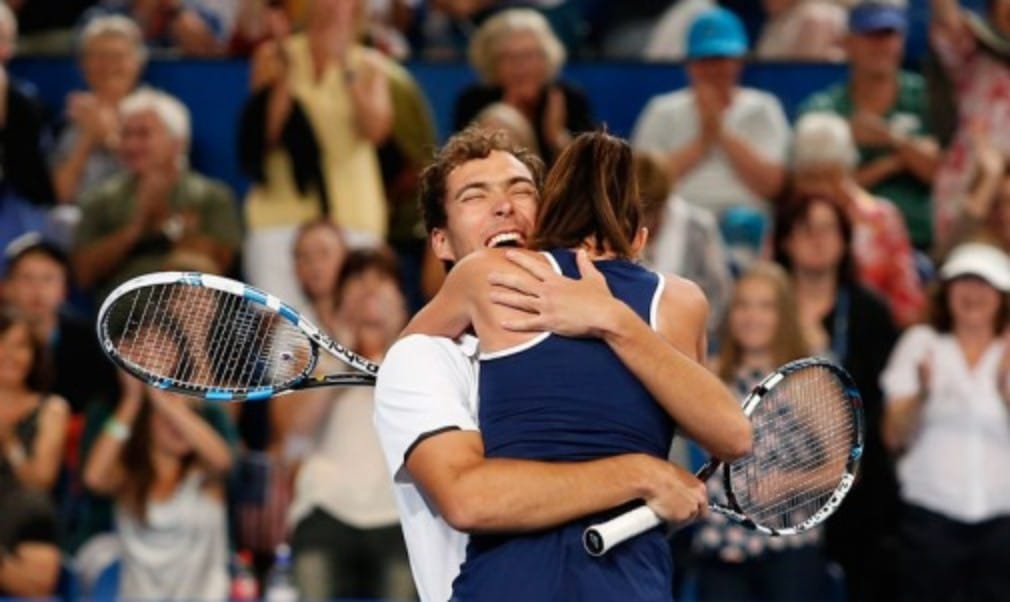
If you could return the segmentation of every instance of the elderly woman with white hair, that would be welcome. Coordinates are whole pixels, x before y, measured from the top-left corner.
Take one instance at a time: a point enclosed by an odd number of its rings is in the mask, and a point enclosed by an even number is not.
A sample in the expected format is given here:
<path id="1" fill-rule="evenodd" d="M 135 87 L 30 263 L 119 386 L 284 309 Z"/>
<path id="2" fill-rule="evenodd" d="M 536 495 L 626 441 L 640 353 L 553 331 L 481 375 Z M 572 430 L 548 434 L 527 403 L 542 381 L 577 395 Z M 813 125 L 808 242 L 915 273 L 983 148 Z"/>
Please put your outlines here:
<path id="1" fill-rule="evenodd" d="M 566 57 L 564 48 L 543 16 L 532 9 L 509 9 L 496 14 L 483 23 L 471 40 L 469 51 L 470 63 L 480 76 L 481 82 L 464 90 L 457 99 L 454 112 L 454 130 L 461 130 L 471 123 L 484 108 L 497 102 L 504 102 L 519 110 L 533 126 L 541 154 L 548 164 L 571 140 L 573 134 L 594 129 L 591 107 L 587 97 L 573 86 L 557 79 Z"/>
<path id="2" fill-rule="evenodd" d="M 133 93 L 120 103 L 119 116 L 121 122 L 119 155 L 125 169 L 85 192 L 81 201 L 82 215 L 76 231 L 72 261 L 79 284 L 95 291 L 99 300 L 120 283 L 134 276 L 160 269 L 172 251 L 189 251 L 204 255 L 215 262 L 220 271 L 227 272 L 242 241 L 237 203 L 227 186 L 190 171 L 187 158 L 190 138 L 189 112 L 181 102 L 166 93 L 145 88 Z"/>
<path id="3" fill-rule="evenodd" d="M 83 191 L 112 175 L 122 167 L 117 156 L 120 124 L 119 103 L 136 88 L 147 57 L 147 52 L 140 29 L 130 18 L 117 15 L 97 17 L 88 23 L 81 34 L 78 50 L 80 67 L 88 90 L 69 93 L 66 102 L 66 116 L 68 123 L 62 132 L 52 159 L 54 188 L 59 202 L 75 202 Z"/>
<path id="4" fill-rule="evenodd" d="M 815 112 L 802 116 L 795 127 L 792 167 L 792 191 L 795 196 L 829 198 L 843 206 L 853 224 L 853 250 L 860 282 L 885 298 L 897 323 L 903 327 L 919 321 L 925 305 L 925 297 L 906 226 L 900 213 L 894 205 L 886 199 L 873 196 L 857 183 L 854 176 L 858 160 L 858 152 L 846 121 L 835 113 Z"/>

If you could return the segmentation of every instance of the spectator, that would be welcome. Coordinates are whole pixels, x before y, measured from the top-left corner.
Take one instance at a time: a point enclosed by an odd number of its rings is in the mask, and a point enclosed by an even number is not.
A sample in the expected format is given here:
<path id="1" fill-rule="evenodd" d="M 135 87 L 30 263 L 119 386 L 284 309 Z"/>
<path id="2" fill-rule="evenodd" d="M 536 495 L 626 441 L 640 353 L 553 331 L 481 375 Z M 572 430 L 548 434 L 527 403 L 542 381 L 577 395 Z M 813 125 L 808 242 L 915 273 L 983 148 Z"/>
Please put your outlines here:
<path id="1" fill-rule="evenodd" d="M 675 0 L 659 18 L 649 37 L 644 53 L 644 59 L 652 61 L 682 61 L 687 56 L 687 35 L 691 25 L 697 16 L 715 7 L 716 3 L 712 0 Z"/>
<path id="2" fill-rule="evenodd" d="M 152 46 L 171 49 L 185 56 L 212 57 L 223 55 L 227 49 L 227 43 L 233 30 L 239 3 L 231 1 L 220 2 L 213 0 L 187 0 L 183 2 L 156 0 L 101 0 L 100 5 L 88 13 L 85 18 L 116 14 L 127 16 L 139 25 L 148 44 Z"/>
<path id="3" fill-rule="evenodd" d="M 860 468 L 860 478 L 826 527 L 827 554 L 843 566 L 849 597 L 853 600 L 889 600 L 894 598 L 894 541 L 897 516 L 897 488 L 892 466 L 881 441 L 882 405 L 878 377 L 897 336 L 897 329 L 884 302 L 856 282 L 854 260 L 852 256 L 852 223 L 840 205 L 827 199 L 814 197 L 783 204 L 777 214 L 774 241 L 775 258 L 790 274 L 797 300 L 797 314 L 807 342 L 814 354 L 832 357 L 851 374 L 862 396 L 865 425 L 865 447 Z"/>
<path id="4" fill-rule="evenodd" d="M 35 336 L 28 318 L 9 308 L 1 308 L 0 313 L 0 429 L 0 489 L 16 485 L 48 492 L 53 488 L 60 473 L 69 414 L 67 402 L 59 396 L 48 394 L 48 360 L 44 344 Z"/>
<path id="5" fill-rule="evenodd" d="M 372 423 L 373 391 L 369 388 L 350 388 L 336 391 L 322 391 L 305 394 L 293 418 L 292 438 L 307 439 L 307 453 L 298 473 L 290 515 L 296 581 L 302 598 L 310 600 L 353 598 L 371 598 L 403 600 L 416 597 L 392 491 L 392 483 L 384 466 L 382 451 Z M 372 361 L 380 361 L 407 321 L 406 302 L 398 286 L 398 271 L 392 256 L 380 251 L 355 251 L 349 255 L 339 278 L 339 296 L 344 328 L 350 333 L 341 340 Z"/>
<path id="6" fill-rule="evenodd" d="M 124 373 L 121 379 L 122 395 L 114 415 L 107 419 L 86 463 L 83 480 L 94 493 L 115 498 L 116 535 L 121 545 L 121 576 L 118 594 L 119 598 L 176 600 L 225 599 L 229 591 L 228 563 L 229 555 L 224 479 L 232 465 L 232 453 L 227 443 L 200 415 L 191 400 L 148 386 Z"/>
<path id="7" fill-rule="evenodd" d="M 936 174 L 933 195 L 936 241 L 940 247 L 950 246 L 947 241 L 952 223 L 965 199 L 976 171 L 977 159 L 973 154 L 973 132 L 984 131 L 990 133 L 992 147 L 1004 154 L 1010 153 L 1010 112 L 1006 108 L 1010 101 L 1010 71 L 1005 58 L 1010 55 L 995 42 L 1010 33 L 1010 4 L 1000 1 L 987 1 L 987 15 L 983 18 L 962 10 L 955 0 L 932 0 L 931 42 L 953 86 L 957 112 L 956 131 Z"/>
<path id="8" fill-rule="evenodd" d="M 100 17 L 91 21 L 82 31 L 79 49 L 80 66 L 89 91 L 69 93 L 66 103 L 66 113 L 69 123 L 60 135 L 53 159 L 53 180 L 58 200 L 64 203 L 75 202 L 83 191 L 93 187 L 122 169 L 118 156 L 121 128 L 119 109 L 121 101 L 135 89 L 145 63 L 147 53 L 140 30 L 135 23 L 126 17 L 116 15 Z"/>
<path id="9" fill-rule="evenodd" d="M 968 240 L 983 239 L 1006 252 L 1010 252 L 1010 167 L 1005 156 L 993 147 L 988 132 L 978 131 L 973 135 L 975 160 L 977 167 L 977 175 L 952 225 L 944 247 L 936 247 L 936 257 L 945 258 L 952 247 Z"/>
<path id="10" fill-rule="evenodd" d="M 880 381 L 887 397 L 884 436 L 889 449 L 899 455 L 898 472 L 904 505 L 901 518 L 900 565 L 901 600 L 1004 600 L 1010 598 L 1010 575 L 1006 570 L 1006 546 L 1010 536 L 1010 351 L 1007 347 L 1008 293 L 1010 289 L 1010 259 L 1001 251 L 985 244 L 967 243 L 956 247 L 940 270 L 942 282 L 932 302 L 932 323 L 907 330 L 889 359 Z M 985 460 L 973 463 L 969 457 Z"/>
<path id="11" fill-rule="evenodd" d="M 3 300 L 32 320 L 34 334 L 45 343 L 54 368 L 51 391 L 67 400 L 72 414 L 81 414 L 88 404 L 108 397 L 115 392 L 115 378 L 112 366 L 105 358 L 97 343 L 93 325 L 83 321 L 64 307 L 70 284 L 70 264 L 65 252 L 35 233 L 24 236 L 6 250 L 6 272 L 3 282 Z"/>
<path id="12" fill-rule="evenodd" d="M 869 0 L 853 8 L 849 14 L 849 33 L 846 40 L 850 68 L 848 82 L 836 84 L 808 99 L 800 112 L 828 111 L 837 113 L 848 119 L 859 151 L 859 165 L 855 180 L 871 193 L 895 203 L 903 216 L 913 243 L 918 250 L 928 251 L 932 242 L 933 224 L 930 205 L 930 187 L 938 164 L 939 148 L 930 133 L 924 80 L 919 74 L 901 70 L 903 47 L 907 23 L 906 8 L 894 0 Z"/>
<path id="13" fill-rule="evenodd" d="M 339 322 L 338 315 L 337 292 L 339 284 L 339 274 L 347 256 L 348 250 L 340 230 L 331 221 L 318 219 L 302 225 L 297 232 L 293 248 L 295 275 L 309 304 L 306 314 L 310 316 L 317 325 L 331 332 L 336 332 L 335 328 Z"/>
<path id="14" fill-rule="evenodd" d="M 190 138 L 189 112 L 179 101 L 164 93 L 152 90 L 140 90 L 127 97 L 119 107 L 122 124 L 120 157 L 126 169 L 87 192 L 82 199 L 82 218 L 77 230 L 72 260 L 80 286 L 95 290 L 100 300 L 115 286 L 131 277 L 158 269 L 172 250 L 185 249 L 208 255 L 222 271 L 228 271 L 241 240 L 241 233 L 236 204 L 230 191 L 222 184 L 208 179 L 189 169 L 186 157 Z"/>
<path id="15" fill-rule="evenodd" d="M 854 179 L 858 153 L 846 121 L 835 113 L 807 113 L 797 123 L 794 137 L 793 180 L 794 193 L 801 196 L 823 196 L 840 202 L 853 225 L 853 251 L 860 283 L 881 295 L 888 303 L 896 323 L 903 327 L 919 322 L 925 305 L 923 286 L 916 269 L 913 251 L 903 219 L 894 206 L 863 189 Z"/>
<path id="16" fill-rule="evenodd" d="M 661 273 L 673 273 L 687 278 L 700 286 L 709 303 L 708 329 L 711 341 L 715 341 L 716 329 L 723 319 L 733 285 L 729 263 L 715 219 L 708 211 L 690 204 L 678 196 L 667 174 L 662 156 L 639 152 L 634 155 L 635 169 L 644 211 L 644 225 L 649 233 L 647 244 L 641 255 L 642 262 L 651 269 Z"/>
<path id="17" fill-rule="evenodd" d="M 793 537 L 772 537 L 749 530 L 717 513 L 711 513 L 700 522 L 693 538 L 699 600 L 818 600 L 826 598 L 823 590 L 825 563 L 821 550 L 822 528 L 818 527 Z M 734 289 L 729 311 L 723 324 L 721 349 L 714 369 L 723 381 L 743 400 L 766 375 L 782 364 L 809 355 L 809 349 L 804 341 L 788 276 L 780 267 L 772 263 L 756 262 L 738 280 Z M 707 483 L 710 499 L 721 500 L 726 496 L 720 478 L 713 478 Z"/>
<path id="18" fill-rule="evenodd" d="M 19 52 L 26 55 L 66 55 L 73 53 L 75 33 L 74 28 L 85 11 L 98 2 L 98 0 L 8 0 L 7 3 L 16 14 L 21 34 L 18 46 Z"/>
<path id="19" fill-rule="evenodd" d="M 42 206 L 50 206 L 55 198 L 42 150 L 42 111 L 28 89 L 12 79 L 7 69 L 7 65 L 13 57 L 17 43 L 18 25 L 13 13 L 6 3 L 0 2 L 0 100 L 0 179 L 0 184 L 6 193 Z"/>
<path id="20" fill-rule="evenodd" d="M 307 31 L 283 39 L 270 41 L 257 48 L 252 67 L 253 94 L 243 109 L 239 138 L 239 151 L 242 167 L 255 180 L 244 205 L 249 230 L 244 250 L 245 274 L 249 281 L 304 308 L 304 302 L 292 271 L 290 250 L 299 224 L 323 216 L 342 228 L 350 246 L 380 243 L 386 236 L 389 217 L 376 147 L 390 137 L 395 119 L 389 80 L 381 55 L 357 43 L 364 14 L 362 0 L 311 0 Z"/>
<path id="21" fill-rule="evenodd" d="M 738 85 L 743 63 L 742 58 L 747 51 L 747 39 L 741 23 L 730 11 L 718 8 L 700 13 L 689 30 L 686 66 L 690 88 L 652 98 L 635 124 L 632 140 L 636 149 L 664 153 L 667 167 L 685 200 L 714 212 L 721 223 L 725 221 L 728 210 L 742 207 L 749 212 L 767 213 L 767 201 L 779 195 L 785 180 L 785 160 L 789 136 L 789 127 L 781 107 L 773 95 Z"/>
<path id="22" fill-rule="evenodd" d="M 474 119 L 474 123 L 485 129 L 504 131 L 513 144 L 526 148 L 538 156 L 541 156 L 535 132 L 531 123 L 518 109 L 504 102 L 500 101 L 485 106 Z"/>
<path id="23" fill-rule="evenodd" d="M 763 0 L 762 4 L 767 14 L 767 18 L 755 47 L 755 57 L 760 60 L 841 62 L 847 59 L 843 43 L 845 31 L 845 11 L 839 0 Z"/>
<path id="24" fill-rule="evenodd" d="M 25 599 L 30 598 L 51 598 L 56 592 L 60 573 L 61 559 L 56 518 L 50 500 L 42 493 L 5 482 L 0 488 L 0 596 L 7 598 Z"/>
<path id="25" fill-rule="evenodd" d="M 558 78 L 566 56 L 565 49 L 554 34 L 545 18 L 532 9 L 509 9 L 495 15 L 484 22 L 471 39 L 469 51 L 469 62 L 483 81 L 462 91 L 456 101 L 454 112 L 454 128 L 457 132 L 470 124 L 484 107 L 502 101 L 518 109 L 533 126 L 541 154 L 548 164 L 569 144 L 574 134 L 593 129 L 594 123 L 588 99 L 580 90 Z"/>

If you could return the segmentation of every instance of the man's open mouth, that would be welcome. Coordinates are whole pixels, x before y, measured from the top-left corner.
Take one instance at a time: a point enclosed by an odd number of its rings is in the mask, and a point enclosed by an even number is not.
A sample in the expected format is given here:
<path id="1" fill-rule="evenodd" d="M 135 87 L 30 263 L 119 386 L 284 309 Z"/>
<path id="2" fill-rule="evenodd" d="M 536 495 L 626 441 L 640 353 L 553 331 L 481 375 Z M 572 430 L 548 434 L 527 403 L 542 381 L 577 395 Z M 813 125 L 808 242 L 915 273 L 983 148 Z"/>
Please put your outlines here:
<path id="1" fill-rule="evenodd" d="M 515 231 L 499 233 L 491 237 L 485 242 L 485 246 L 492 248 L 505 248 L 509 247 L 516 248 L 523 246 L 524 242 L 524 238 L 522 234 Z"/>

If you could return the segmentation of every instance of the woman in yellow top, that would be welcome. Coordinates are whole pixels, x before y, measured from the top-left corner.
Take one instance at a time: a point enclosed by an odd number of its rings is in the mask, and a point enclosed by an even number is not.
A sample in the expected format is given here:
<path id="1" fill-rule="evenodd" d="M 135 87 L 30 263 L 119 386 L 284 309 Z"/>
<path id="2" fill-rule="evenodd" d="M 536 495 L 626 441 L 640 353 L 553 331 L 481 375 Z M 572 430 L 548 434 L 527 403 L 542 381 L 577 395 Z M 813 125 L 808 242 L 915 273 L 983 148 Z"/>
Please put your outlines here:
<path id="1" fill-rule="evenodd" d="M 393 113 L 388 83 L 378 54 L 357 42 L 364 15 L 363 0 L 311 0 L 305 32 L 264 43 L 254 55 L 251 78 L 254 94 L 244 109 L 239 143 L 243 166 L 254 178 L 245 206 L 248 234 L 244 251 L 246 278 L 252 283 L 297 304 L 302 295 L 293 275 L 290 252 L 298 225 L 324 215 L 340 226 L 352 245 L 383 241 L 387 226 L 386 203 L 376 148 L 391 132 Z"/>

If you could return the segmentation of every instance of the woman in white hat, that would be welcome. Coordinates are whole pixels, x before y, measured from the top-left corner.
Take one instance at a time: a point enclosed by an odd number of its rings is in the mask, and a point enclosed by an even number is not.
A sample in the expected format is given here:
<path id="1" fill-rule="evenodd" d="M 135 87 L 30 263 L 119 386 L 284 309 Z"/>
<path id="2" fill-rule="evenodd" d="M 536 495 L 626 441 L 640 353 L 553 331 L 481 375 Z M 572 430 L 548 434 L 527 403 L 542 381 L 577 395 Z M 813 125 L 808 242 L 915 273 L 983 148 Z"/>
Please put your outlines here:
<path id="1" fill-rule="evenodd" d="M 898 474 L 904 506 L 900 530 L 899 582 L 904 600 L 1010 600 L 1010 575 L 1006 570 L 1006 542 L 1010 540 L 1010 349 L 1006 335 L 1010 306 L 1010 258 L 995 246 L 967 242 L 955 248 L 940 271 L 941 283 L 932 302 L 932 324 L 910 328 L 898 343 L 880 380 L 886 397 L 884 441 L 898 457 Z"/>

